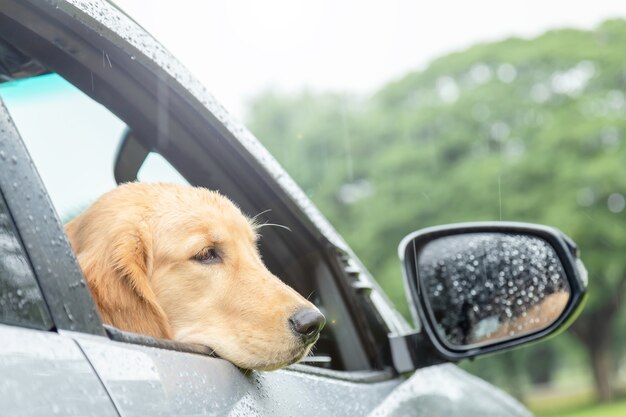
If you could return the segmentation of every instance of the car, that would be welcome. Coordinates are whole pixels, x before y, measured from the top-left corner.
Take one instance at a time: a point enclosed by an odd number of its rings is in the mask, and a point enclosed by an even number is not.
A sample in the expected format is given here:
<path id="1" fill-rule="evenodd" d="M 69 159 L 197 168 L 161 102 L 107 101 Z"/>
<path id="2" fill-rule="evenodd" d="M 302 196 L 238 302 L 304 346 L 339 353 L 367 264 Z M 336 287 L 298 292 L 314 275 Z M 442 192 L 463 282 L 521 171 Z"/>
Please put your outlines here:
<path id="1" fill-rule="evenodd" d="M 5 415 L 131 416 L 208 415 L 308 416 L 329 415 L 527 416 L 529 412 L 512 397 L 450 363 L 511 348 L 563 330 L 583 307 L 586 291 L 586 275 L 574 243 L 562 233 L 547 226 L 498 222 L 440 226 L 407 235 L 399 250 L 406 288 L 413 310 L 412 326 L 399 314 L 350 248 L 297 185 L 252 134 L 230 116 L 189 72 L 141 27 L 110 2 L 70 0 L 6 0 L 0 3 L 0 100 L 0 358 L 0 408 Z M 102 323 L 61 224 L 77 214 L 102 193 L 121 183 L 138 180 L 179 182 L 216 189 L 233 200 L 245 213 L 287 228 L 264 228 L 259 249 L 269 269 L 320 308 L 328 320 L 313 355 L 283 370 L 268 372 L 245 371 L 213 355 L 207 347 L 129 333 Z"/>

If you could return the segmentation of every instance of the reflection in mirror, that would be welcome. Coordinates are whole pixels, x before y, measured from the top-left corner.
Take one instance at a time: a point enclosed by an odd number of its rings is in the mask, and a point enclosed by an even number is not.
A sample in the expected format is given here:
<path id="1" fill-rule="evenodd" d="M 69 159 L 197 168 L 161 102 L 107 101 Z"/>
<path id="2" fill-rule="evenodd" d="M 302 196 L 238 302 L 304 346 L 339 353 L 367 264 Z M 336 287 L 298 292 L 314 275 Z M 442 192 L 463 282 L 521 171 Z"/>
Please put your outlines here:
<path id="1" fill-rule="evenodd" d="M 546 241 L 534 236 L 488 232 L 490 233 L 471 233 L 438 238 L 426 244 L 418 255 L 418 278 L 426 299 L 426 307 L 434 323 L 440 338 L 453 348 L 467 348 L 480 346 L 518 337 L 545 329 L 557 319 L 564 310 L 570 297 L 570 288 L 562 265 L 555 251 Z"/>

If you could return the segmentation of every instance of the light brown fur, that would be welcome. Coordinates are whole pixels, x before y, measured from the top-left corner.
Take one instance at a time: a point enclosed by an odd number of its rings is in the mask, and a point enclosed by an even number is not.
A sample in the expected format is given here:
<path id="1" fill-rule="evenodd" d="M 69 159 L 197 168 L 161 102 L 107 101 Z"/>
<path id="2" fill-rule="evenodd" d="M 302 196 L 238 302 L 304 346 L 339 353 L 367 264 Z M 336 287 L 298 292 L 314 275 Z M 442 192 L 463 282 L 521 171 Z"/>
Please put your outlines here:
<path id="1" fill-rule="evenodd" d="M 66 231 L 84 274 L 103 321 L 124 330 L 167 339 L 204 344 L 213 348 L 222 357 L 243 368 L 258 369 L 274 369 L 295 362 L 308 353 L 310 347 L 294 336 L 288 325 L 288 318 L 300 308 L 316 308 L 266 269 L 257 252 L 255 226 L 227 198 L 206 189 L 170 184 L 128 183 L 104 195 L 82 214 L 66 225 Z M 223 255 L 222 263 L 202 264 L 192 258 L 205 247 L 216 247 Z"/>

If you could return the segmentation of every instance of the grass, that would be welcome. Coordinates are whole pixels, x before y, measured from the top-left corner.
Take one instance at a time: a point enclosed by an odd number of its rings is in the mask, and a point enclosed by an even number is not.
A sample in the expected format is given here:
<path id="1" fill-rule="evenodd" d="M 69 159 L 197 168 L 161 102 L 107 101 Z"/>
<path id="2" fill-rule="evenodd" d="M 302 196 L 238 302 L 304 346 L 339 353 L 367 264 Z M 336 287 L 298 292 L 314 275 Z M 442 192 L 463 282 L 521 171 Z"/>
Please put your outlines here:
<path id="1" fill-rule="evenodd" d="M 527 395 L 524 400 L 525 405 L 529 408 L 536 417 L 626 417 L 626 380 L 623 376 L 614 380 L 614 402 L 603 404 L 598 403 L 592 380 L 590 375 L 577 369 L 566 368 L 559 372 L 554 381 L 552 386 L 527 391 Z"/>
<path id="2" fill-rule="evenodd" d="M 573 410 L 586 409 L 596 404 L 596 399 L 594 393 L 590 390 L 571 389 L 566 392 L 560 392 L 556 393 L 552 392 L 544 393 L 527 398 L 525 402 L 528 407 L 539 417 L 556 415 L 554 416 L 560 416 L 565 411 L 570 412 Z"/>
<path id="3" fill-rule="evenodd" d="M 606 404 L 596 404 L 572 405 L 562 408 L 561 407 L 555 408 L 551 407 L 544 409 L 536 409 L 532 406 L 531 409 L 536 417 L 622 417 L 626 416 L 626 398 L 624 398 L 614 402 Z"/>

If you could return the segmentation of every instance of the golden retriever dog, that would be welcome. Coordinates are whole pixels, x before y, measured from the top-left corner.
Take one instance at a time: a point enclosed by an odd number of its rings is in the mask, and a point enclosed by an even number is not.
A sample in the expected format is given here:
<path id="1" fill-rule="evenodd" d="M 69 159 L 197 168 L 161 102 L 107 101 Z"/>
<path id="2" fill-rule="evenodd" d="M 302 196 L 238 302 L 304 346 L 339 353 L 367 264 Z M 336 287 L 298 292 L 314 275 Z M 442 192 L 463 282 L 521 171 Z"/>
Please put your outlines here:
<path id="1" fill-rule="evenodd" d="M 122 330 L 184 342 L 203 344 L 215 350 L 217 354 L 244 369 L 273 370 L 296 362 L 308 354 L 325 322 L 324 317 L 315 306 L 272 274 L 263 263 L 257 249 L 257 235 L 254 221 L 244 216 L 232 202 L 218 193 L 201 188 L 171 184 L 127 183 L 102 196 L 88 209 L 66 225 L 66 231 L 103 321 Z"/>

